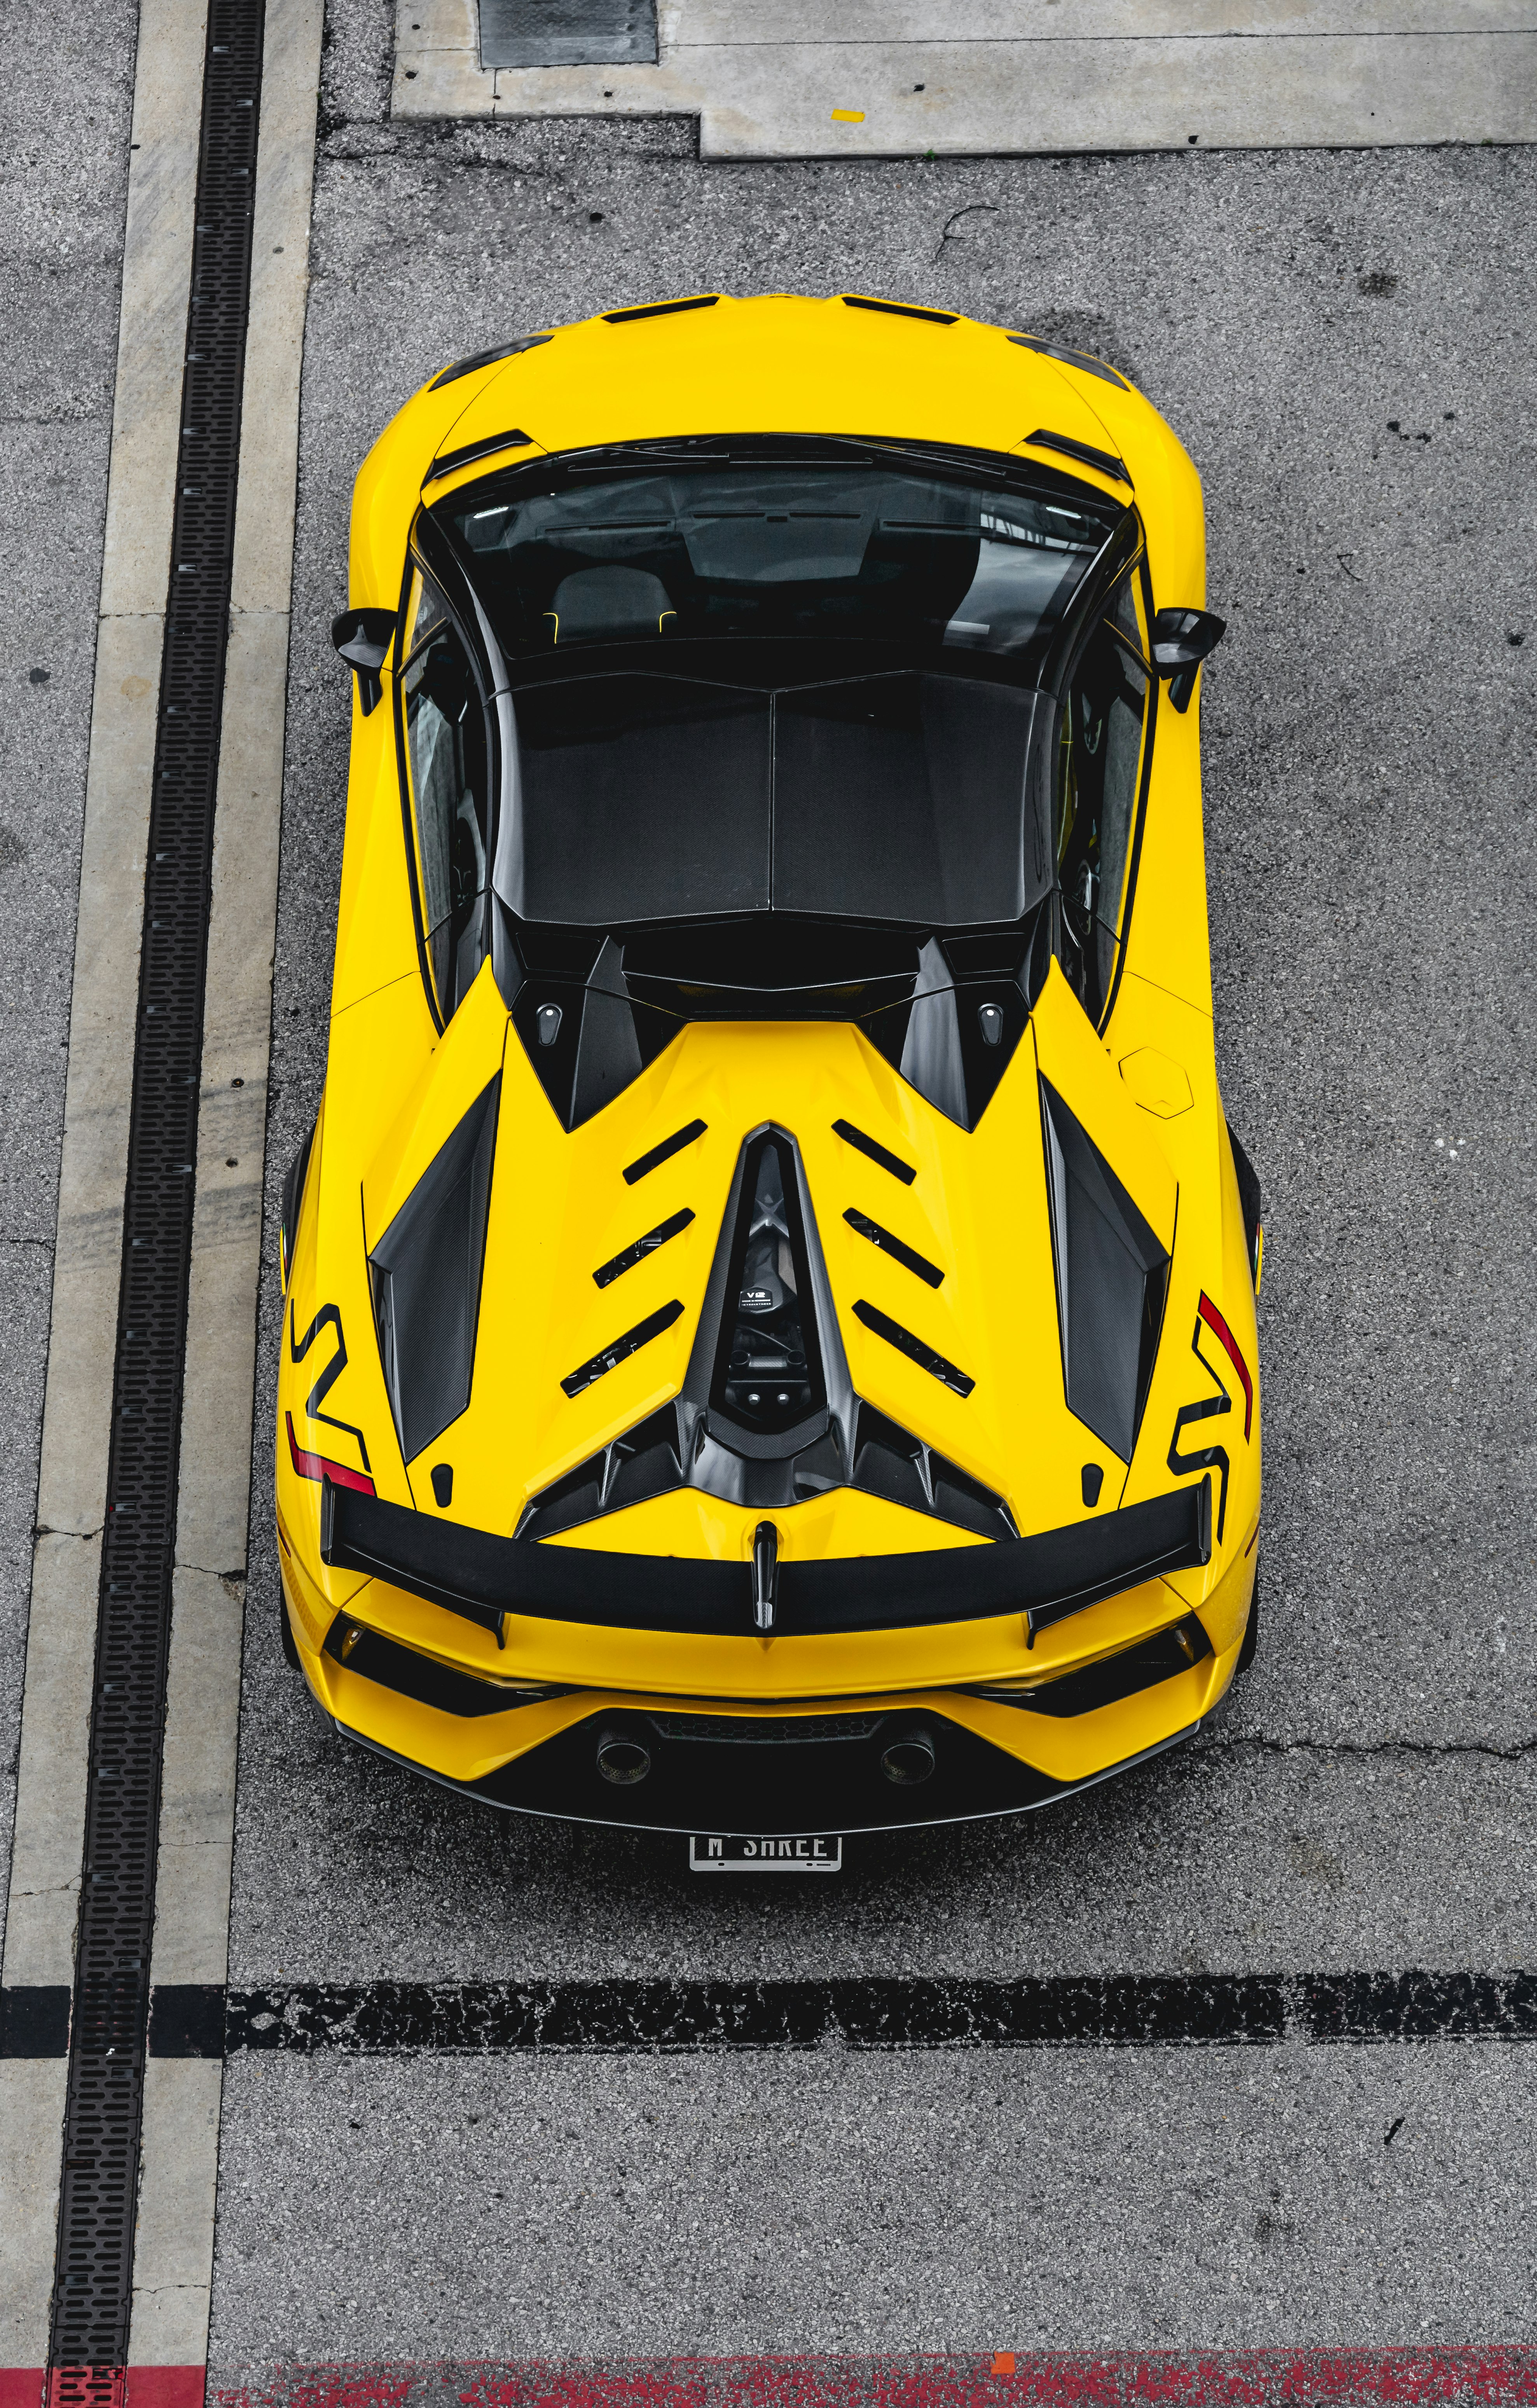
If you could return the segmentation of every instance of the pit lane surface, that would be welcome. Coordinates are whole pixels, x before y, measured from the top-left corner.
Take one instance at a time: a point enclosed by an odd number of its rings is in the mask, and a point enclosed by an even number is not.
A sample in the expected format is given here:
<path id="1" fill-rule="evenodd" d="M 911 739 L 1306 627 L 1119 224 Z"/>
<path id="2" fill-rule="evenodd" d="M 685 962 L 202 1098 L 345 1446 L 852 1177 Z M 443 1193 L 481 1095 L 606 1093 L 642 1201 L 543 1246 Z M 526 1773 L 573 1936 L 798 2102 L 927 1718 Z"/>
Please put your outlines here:
<path id="1" fill-rule="evenodd" d="M 1532 1870 L 1530 1029 L 1530 440 L 1518 363 L 1530 321 L 1534 169 L 1527 151 L 700 168 L 680 126 L 392 129 L 375 11 L 333 14 L 308 322 L 268 1199 L 318 1097 L 346 766 L 347 694 L 324 638 L 341 594 L 351 473 L 384 415 L 440 360 L 519 326 L 707 286 L 890 292 L 1091 343 L 1135 372 L 1179 429 L 1207 481 L 1213 602 L 1231 622 L 1204 704 L 1211 881 L 1224 1093 L 1268 1188 L 1266 1624 L 1255 1673 L 1212 1741 L 1030 1823 L 859 1843 L 837 1885 L 690 1884 L 681 1848 L 495 1818 L 338 1745 L 280 1663 L 270 1527 L 252 1526 L 230 1980 L 240 1984 L 1244 1973 L 1530 1964 Z M 1317 2047 L 1295 2031 L 1267 2046 L 528 2057 L 236 2055 L 226 2071 L 211 2358 L 231 2385 L 261 2362 L 712 2349 L 967 2349 L 1518 2339 L 1532 2332 L 1531 2049 L 1493 2040 Z M 255 1484 L 264 1492 L 277 1298 L 268 1246 Z"/>
<path id="2" fill-rule="evenodd" d="M 1224 1093 L 1268 1188 L 1266 1618 L 1258 1665 L 1216 1739 L 1032 1822 L 853 1844 L 840 1885 L 690 1885 L 681 1847 L 492 1818 L 333 1742 L 278 1659 L 271 1536 L 253 1531 L 231 1980 L 256 1983 L 1048 1973 L 1518 1964 L 1529 1957 L 1534 1843 L 1530 1418 L 1530 976 L 1521 932 L 1532 879 L 1528 629 L 1517 348 L 1535 186 L 1526 152 L 700 168 L 675 125 L 389 129 L 367 118 L 362 48 L 332 65 L 339 124 L 322 144 L 306 364 L 269 1181 L 300 1140 L 317 1097 L 345 775 L 346 702 L 323 640 L 341 584 L 349 476 L 377 424 L 433 363 L 513 328 L 703 286 L 887 292 L 1087 341 L 1132 369 L 1176 424 L 1206 480 L 1213 603 L 1231 623 L 1204 705 L 1212 898 Z M 913 2348 L 1512 2337 L 1533 2329 L 1529 2115 L 1537 2057 L 1500 2042 L 1306 2049 L 1263 2050 L 466 2059 L 239 2057 L 228 2066 L 212 2360 L 358 2358 L 681 2350 Z"/>

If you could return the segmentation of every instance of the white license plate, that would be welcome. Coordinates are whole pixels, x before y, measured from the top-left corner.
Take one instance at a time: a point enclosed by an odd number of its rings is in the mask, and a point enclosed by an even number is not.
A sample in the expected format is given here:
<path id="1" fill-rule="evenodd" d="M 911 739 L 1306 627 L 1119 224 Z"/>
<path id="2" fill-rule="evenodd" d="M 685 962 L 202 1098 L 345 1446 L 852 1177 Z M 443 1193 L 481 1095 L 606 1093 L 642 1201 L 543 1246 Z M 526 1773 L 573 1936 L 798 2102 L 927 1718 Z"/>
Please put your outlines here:
<path id="1" fill-rule="evenodd" d="M 842 1842 L 840 1835 L 817 1835 L 749 1837 L 697 1834 L 690 1837 L 690 1870 L 704 1873 L 827 1873 L 840 1870 Z"/>

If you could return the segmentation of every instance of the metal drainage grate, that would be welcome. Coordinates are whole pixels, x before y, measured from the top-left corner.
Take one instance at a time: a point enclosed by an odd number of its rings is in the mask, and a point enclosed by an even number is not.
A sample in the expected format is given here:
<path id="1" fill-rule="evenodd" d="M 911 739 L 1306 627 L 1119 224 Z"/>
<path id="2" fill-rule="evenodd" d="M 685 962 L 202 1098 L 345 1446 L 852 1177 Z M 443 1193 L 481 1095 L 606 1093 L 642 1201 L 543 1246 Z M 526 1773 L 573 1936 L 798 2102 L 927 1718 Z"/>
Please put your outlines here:
<path id="1" fill-rule="evenodd" d="M 591 64 L 655 64 L 658 55 L 655 0 L 481 0 L 481 56 L 483 68 L 518 68 Z"/>
<path id="2" fill-rule="evenodd" d="M 50 2361 L 55 2403 L 110 2403 L 122 2386 L 132 2277 L 194 1175 L 211 853 L 229 605 L 264 23 L 263 0 L 210 0 L 178 479 L 152 795 Z"/>

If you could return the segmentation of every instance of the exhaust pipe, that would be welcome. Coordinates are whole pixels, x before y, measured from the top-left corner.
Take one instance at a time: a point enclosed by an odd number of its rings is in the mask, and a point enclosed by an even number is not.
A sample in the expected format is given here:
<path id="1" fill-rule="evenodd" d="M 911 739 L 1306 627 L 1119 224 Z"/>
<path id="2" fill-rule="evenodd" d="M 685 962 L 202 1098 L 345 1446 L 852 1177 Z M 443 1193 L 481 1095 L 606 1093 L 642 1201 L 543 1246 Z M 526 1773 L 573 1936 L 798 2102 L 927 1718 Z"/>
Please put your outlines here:
<path id="1" fill-rule="evenodd" d="M 600 1776 L 612 1784 L 626 1786 L 640 1783 L 648 1776 L 653 1765 L 650 1752 L 639 1740 L 628 1732 L 610 1728 L 603 1731 L 597 1740 L 596 1763 Z"/>
<path id="2" fill-rule="evenodd" d="M 881 1755 L 881 1768 L 885 1778 L 895 1785 L 912 1786 L 927 1781 L 934 1771 L 936 1757 L 933 1741 L 927 1728 L 922 1723 L 898 1727 L 888 1738 Z"/>

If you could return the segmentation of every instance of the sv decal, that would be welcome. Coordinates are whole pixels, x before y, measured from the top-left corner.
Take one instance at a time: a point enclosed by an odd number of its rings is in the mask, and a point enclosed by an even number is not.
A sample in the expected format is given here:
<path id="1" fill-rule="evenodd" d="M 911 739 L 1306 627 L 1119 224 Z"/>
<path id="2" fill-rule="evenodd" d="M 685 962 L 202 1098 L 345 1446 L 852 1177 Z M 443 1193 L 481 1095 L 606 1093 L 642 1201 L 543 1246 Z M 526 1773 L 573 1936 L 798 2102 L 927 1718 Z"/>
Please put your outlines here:
<path id="1" fill-rule="evenodd" d="M 348 1362 L 339 1308 L 332 1302 L 321 1307 L 301 1340 L 296 1338 L 296 1323 L 292 1300 L 290 1307 L 290 1358 L 295 1365 L 303 1362 L 321 1331 L 329 1326 L 335 1329 L 337 1344 L 335 1354 L 320 1372 L 307 1398 L 305 1409 L 308 1417 L 343 1431 L 356 1439 L 365 1470 L 372 1474 L 366 1440 L 360 1429 L 320 1411 L 322 1403 Z"/>
<path id="2" fill-rule="evenodd" d="M 1232 1398 L 1202 1339 L 1220 1347 L 1238 1377 L 1244 1397 L 1244 1440 L 1251 1440 L 1254 1398 L 1252 1379 L 1242 1354 L 1222 1313 L 1204 1293 L 1200 1295 L 1191 1348 L 1221 1392 L 1181 1408 L 1177 1413 L 1167 1460 L 1170 1469 L 1177 1475 L 1214 1469 L 1221 1474 L 1215 1540 L 1221 1545 L 1231 1460 L 1226 1449 L 1217 1443 L 1182 1453 L 1180 1443 L 1184 1431 L 1192 1425 L 1232 1412 Z"/>

